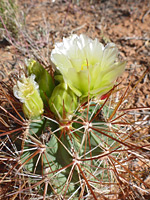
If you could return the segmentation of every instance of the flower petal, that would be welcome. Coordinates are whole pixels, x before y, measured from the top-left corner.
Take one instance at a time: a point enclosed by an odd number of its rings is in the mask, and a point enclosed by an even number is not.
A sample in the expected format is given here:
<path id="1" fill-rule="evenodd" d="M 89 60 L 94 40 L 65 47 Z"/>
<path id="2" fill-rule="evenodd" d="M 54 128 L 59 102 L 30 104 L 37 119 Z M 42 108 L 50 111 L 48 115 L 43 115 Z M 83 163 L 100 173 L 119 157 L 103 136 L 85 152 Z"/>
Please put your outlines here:
<path id="1" fill-rule="evenodd" d="M 100 43 L 99 43 L 97 39 L 93 40 L 95 41 L 92 41 L 86 45 L 85 46 L 83 50 L 84 50 L 86 57 L 88 61 L 91 65 L 95 65 L 96 63 L 100 63 L 102 59 L 103 51 L 104 46 Z"/>
<path id="2" fill-rule="evenodd" d="M 69 68 L 72 68 L 73 67 L 71 63 L 68 58 L 69 57 L 64 56 L 66 55 L 60 54 L 56 53 L 58 54 L 52 54 L 51 58 L 53 62 L 61 72 L 62 74 L 67 72 Z"/>
<path id="3" fill-rule="evenodd" d="M 101 65 L 103 69 L 103 70 L 107 70 L 108 69 L 113 65 L 117 58 L 118 52 L 117 47 L 114 45 L 116 44 L 110 43 L 108 44 L 107 44 L 105 48 L 104 47 L 102 62 L 101 61 Z"/>
<path id="4" fill-rule="evenodd" d="M 77 96 L 86 95 L 87 97 L 88 93 L 88 90 L 90 82 L 90 78 L 88 83 L 88 70 L 84 70 L 84 71 L 82 70 L 78 72 L 74 71 L 76 70 L 72 68 L 68 70 L 68 73 L 66 78 L 65 79 L 69 86 L 74 92 Z M 69 80 L 67 79 L 68 75 L 70 77 Z"/>

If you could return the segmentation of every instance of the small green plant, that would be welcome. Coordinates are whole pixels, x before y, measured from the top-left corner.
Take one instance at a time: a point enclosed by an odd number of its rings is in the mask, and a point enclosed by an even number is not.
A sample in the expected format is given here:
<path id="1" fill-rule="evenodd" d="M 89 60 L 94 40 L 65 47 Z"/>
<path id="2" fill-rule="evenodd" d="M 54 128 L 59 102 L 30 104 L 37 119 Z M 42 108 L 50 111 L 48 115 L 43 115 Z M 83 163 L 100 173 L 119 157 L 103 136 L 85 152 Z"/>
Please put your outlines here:
<path id="1" fill-rule="evenodd" d="M 57 43 L 51 55 L 51 59 L 56 66 L 56 70 L 53 77 L 48 73 L 41 64 L 33 60 L 29 61 L 21 76 L 14 76 L 13 81 L 13 91 L 3 83 L 1 85 L 1 122 L 2 128 L 0 129 L 1 137 L 1 164 L 6 167 L 1 179 L 1 184 L 5 184 L 10 176 L 14 185 L 13 190 L 7 192 L 3 197 L 9 197 L 13 199 L 35 199 L 33 198 L 43 199 L 125 199 L 127 195 L 128 191 L 135 191 L 137 196 L 147 190 L 139 186 L 142 183 L 145 188 L 150 186 L 143 181 L 137 171 L 134 172 L 130 165 L 131 160 L 142 160 L 143 165 L 148 158 L 144 152 L 147 147 L 137 143 L 138 139 L 135 136 L 135 141 L 130 139 L 141 129 L 136 127 L 136 121 L 129 122 L 126 116 L 131 109 L 124 109 L 124 103 L 133 90 L 129 91 L 129 86 L 125 89 L 119 88 L 119 84 L 115 83 L 116 78 L 123 72 L 126 63 L 118 61 L 118 52 L 116 46 L 111 43 L 105 47 L 97 40 L 92 40 L 84 35 L 74 35 L 68 38 L 64 38 L 62 43 Z"/>
<path id="2" fill-rule="evenodd" d="M 16 37 L 17 32 L 17 28 L 16 21 L 18 17 L 17 15 L 18 11 L 16 0 L 1 0 L 0 3 L 0 29 L 2 34 L 3 32 L 3 30 L 7 29 L 7 31 L 8 31 L 13 35 L 11 36 Z M 1 39 L 3 35 L 0 35 Z"/>

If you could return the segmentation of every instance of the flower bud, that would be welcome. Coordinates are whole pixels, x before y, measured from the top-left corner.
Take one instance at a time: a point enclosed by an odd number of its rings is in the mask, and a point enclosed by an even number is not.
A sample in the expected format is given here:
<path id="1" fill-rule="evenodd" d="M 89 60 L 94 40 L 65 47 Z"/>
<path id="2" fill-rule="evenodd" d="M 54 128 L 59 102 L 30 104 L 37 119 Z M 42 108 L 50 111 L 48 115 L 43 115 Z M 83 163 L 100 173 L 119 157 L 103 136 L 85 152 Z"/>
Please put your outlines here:
<path id="1" fill-rule="evenodd" d="M 77 98 L 77 97 L 69 87 L 64 82 L 62 83 L 61 83 L 57 86 L 55 88 L 53 91 L 53 92 L 49 101 L 49 105 L 51 110 L 57 117 L 65 119 L 65 118 L 70 119 L 72 118 L 72 115 L 73 113 L 76 109 L 78 105 Z"/>
<path id="2" fill-rule="evenodd" d="M 50 97 L 54 88 L 54 84 L 53 80 L 51 76 L 41 64 L 34 60 L 30 60 L 28 64 L 26 65 L 28 65 L 28 69 L 29 75 L 34 74 L 36 76 L 35 80 L 39 85 L 39 87 L 40 95 L 44 103 L 47 104 Z"/>
<path id="3" fill-rule="evenodd" d="M 13 89 L 14 95 L 17 98 L 23 103 L 23 111 L 26 117 L 29 118 L 34 118 L 38 117 L 42 114 L 44 110 L 43 109 L 43 102 L 40 96 L 38 88 L 39 88 L 38 84 L 34 81 L 35 77 L 36 76 L 32 74 L 31 76 L 26 78 L 25 75 L 22 75 L 21 78 L 14 87 Z"/>

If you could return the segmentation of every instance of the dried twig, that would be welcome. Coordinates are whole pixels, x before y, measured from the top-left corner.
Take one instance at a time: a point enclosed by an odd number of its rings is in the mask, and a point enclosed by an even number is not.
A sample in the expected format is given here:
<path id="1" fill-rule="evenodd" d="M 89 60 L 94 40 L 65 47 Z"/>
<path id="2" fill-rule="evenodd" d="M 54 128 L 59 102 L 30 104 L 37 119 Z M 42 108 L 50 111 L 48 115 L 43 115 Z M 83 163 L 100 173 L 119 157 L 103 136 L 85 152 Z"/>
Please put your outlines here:
<path id="1" fill-rule="evenodd" d="M 122 37 L 118 39 L 118 41 L 125 40 L 137 40 L 150 41 L 150 38 L 148 38 L 133 36 L 135 37 Z"/>
<path id="2" fill-rule="evenodd" d="M 144 15 L 143 16 L 141 20 L 143 24 L 144 23 L 144 19 L 149 13 L 150 15 L 150 8 L 149 11 L 148 9 Z"/>

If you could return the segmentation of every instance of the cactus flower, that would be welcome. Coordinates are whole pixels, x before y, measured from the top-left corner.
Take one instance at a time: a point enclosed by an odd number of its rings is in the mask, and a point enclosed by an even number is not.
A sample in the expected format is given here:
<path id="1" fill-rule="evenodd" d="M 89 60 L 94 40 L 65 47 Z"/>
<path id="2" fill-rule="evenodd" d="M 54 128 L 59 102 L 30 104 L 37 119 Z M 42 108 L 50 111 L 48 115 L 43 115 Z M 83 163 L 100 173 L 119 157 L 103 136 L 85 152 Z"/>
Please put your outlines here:
<path id="1" fill-rule="evenodd" d="M 114 43 L 109 43 L 104 47 L 102 43 L 100 43 L 97 39 L 93 40 L 86 36 L 82 34 L 78 36 L 74 34 L 68 38 L 63 38 L 63 42 L 56 43 L 55 47 L 52 51 L 51 55 L 51 59 L 63 76 L 64 80 L 77 96 L 81 98 L 86 97 L 90 94 L 90 97 L 104 94 L 108 92 L 113 87 L 118 76 L 121 75 L 124 70 L 125 62 L 118 61 L 118 50 Z"/>
<path id="2" fill-rule="evenodd" d="M 26 78 L 24 74 L 20 77 L 22 78 L 16 82 L 18 83 L 13 87 L 13 92 L 15 97 L 19 99 L 23 104 L 23 111 L 26 117 L 29 118 L 34 118 L 38 117 L 42 114 L 44 110 L 43 109 L 43 102 L 40 96 L 39 92 L 39 88 L 38 84 L 34 81 L 35 77 L 36 76 L 32 74 L 32 75 Z"/>
<path id="3" fill-rule="evenodd" d="M 70 119 L 73 117 L 71 117 L 73 113 L 76 109 L 78 104 L 77 99 L 77 97 L 73 92 L 68 86 L 67 84 L 63 82 L 56 86 L 53 92 L 49 101 L 49 105 L 51 110 L 56 116 L 64 118 Z"/>

